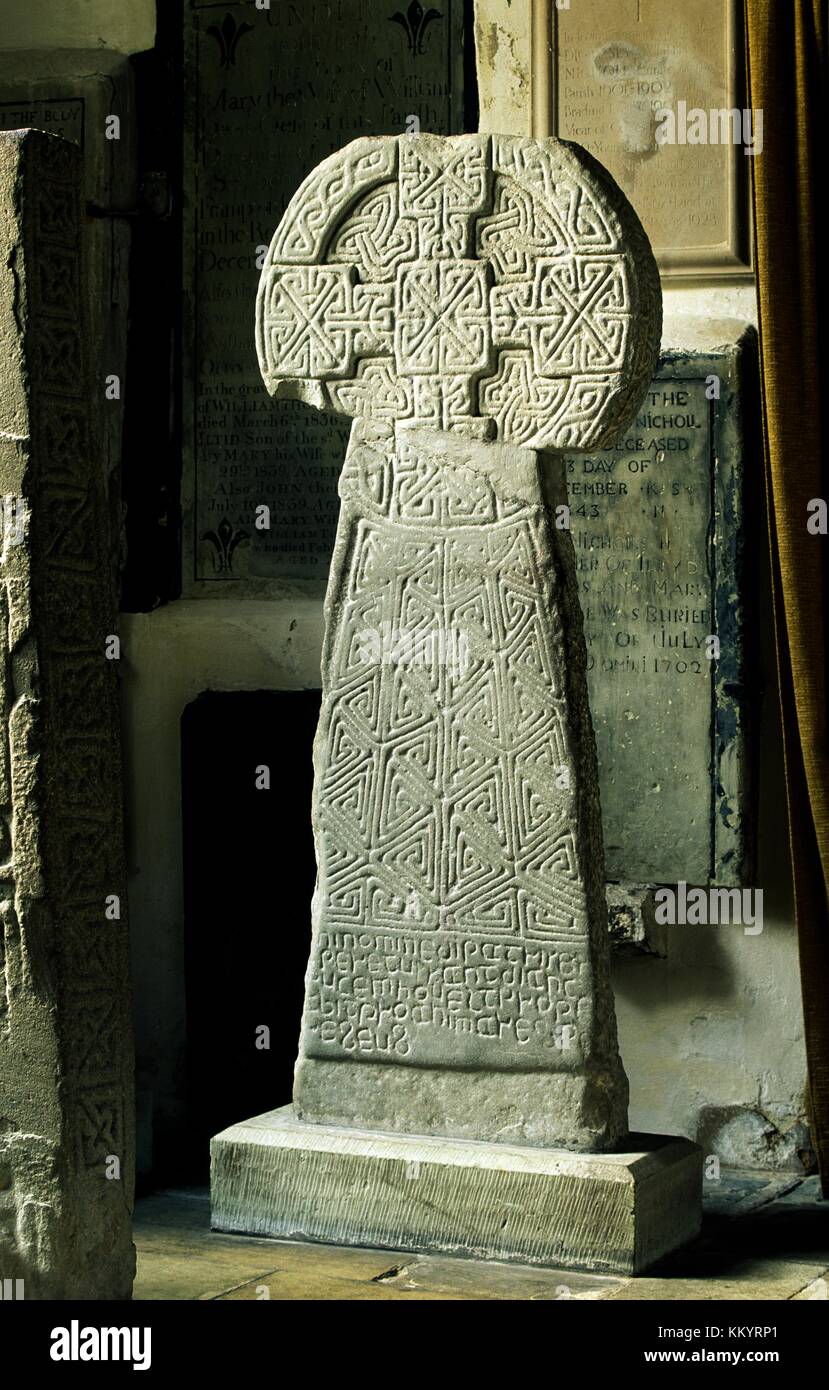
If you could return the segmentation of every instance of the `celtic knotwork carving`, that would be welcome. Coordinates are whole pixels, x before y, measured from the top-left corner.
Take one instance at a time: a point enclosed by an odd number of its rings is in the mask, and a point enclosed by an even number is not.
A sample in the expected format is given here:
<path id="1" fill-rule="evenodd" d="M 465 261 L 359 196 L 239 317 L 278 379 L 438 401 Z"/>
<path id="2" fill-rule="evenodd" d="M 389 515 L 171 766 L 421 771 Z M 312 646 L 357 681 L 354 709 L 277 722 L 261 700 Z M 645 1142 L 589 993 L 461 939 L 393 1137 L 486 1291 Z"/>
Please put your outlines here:
<path id="1" fill-rule="evenodd" d="M 491 349 L 490 319 L 485 266 L 477 261 L 440 260 L 419 262 L 403 267 L 399 277 L 394 342 L 394 358 L 398 376 L 455 374 L 472 375 L 488 366 Z"/>
<path id="2" fill-rule="evenodd" d="M 488 160 L 488 139 L 474 135 L 461 141 L 404 140 L 399 147 L 400 216 L 413 222 L 417 229 L 419 258 L 463 257 L 469 254 L 473 244 L 473 218 L 486 208 L 491 176 Z"/>
<path id="3" fill-rule="evenodd" d="M 271 345 L 290 372 L 314 378 L 347 375 L 355 358 L 362 349 L 381 347 L 389 335 L 390 294 L 386 287 L 353 284 L 353 272 L 342 266 L 280 267 L 271 278 L 269 289 L 268 321 Z"/>
<path id="4" fill-rule="evenodd" d="M 398 191 L 396 185 L 388 184 L 364 198 L 333 239 L 327 255 L 330 261 L 362 266 L 369 279 L 374 282 L 394 280 L 399 262 L 415 259 L 417 246 L 416 227 L 413 221 L 400 219 Z"/>
<path id="5" fill-rule="evenodd" d="M 257 344 L 264 380 L 273 394 L 294 396 L 353 415 L 398 420 L 517 442 L 528 447 L 585 448 L 604 445 L 627 423 L 650 379 L 658 351 L 661 309 L 657 268 L 638 219 L 610 177 L 584 150 L 561 141 L 472 136 L 442 139 L 423 135 L 358 140 L 319 166 L 293 199 L 274 237 L 261 279 L 257 307 Z"/>

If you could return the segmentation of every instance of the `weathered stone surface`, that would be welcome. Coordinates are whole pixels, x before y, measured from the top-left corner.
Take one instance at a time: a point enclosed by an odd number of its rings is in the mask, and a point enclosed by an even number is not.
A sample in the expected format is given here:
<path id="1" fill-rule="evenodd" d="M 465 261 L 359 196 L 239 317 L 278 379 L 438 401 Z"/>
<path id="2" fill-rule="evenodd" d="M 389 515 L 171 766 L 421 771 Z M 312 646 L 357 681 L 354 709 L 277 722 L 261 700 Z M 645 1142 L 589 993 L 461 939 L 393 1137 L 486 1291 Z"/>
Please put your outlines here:
<path id="1" fill-rule="evenodd" d="M 212 1141 L 212 1225 L 219 1230 L 419 1251 L 427 1250 L 536 1265 L 585 1267 L 597 1271 L 636 1273 L 697 1236 L 701 1205 L 701 1163 L 698 1148 L 685 1140 L 635 1135 L 630 1153 L 595 1155 L 379 1133 L 300 1123 L 289 1106 L 227 1129 Z"/>
<path id="2" fill-rule="evenodd" d="M 552 523 L 555 483 L 541 480 L 536 457 L 510 445 L 587 447 L 608 440 L 627 421 L 649 379 L 658 346 L 661 306 L 656 266 L 634 213 L 587 153 L 554 141 L 420 136 L 355 141 L 315 169 L 294 197 L 271 243 L 257 298 L 257 344 L 263 376 L 271 392 L 358 415 L 341 488 L 343 503 L 327 600 L 322 719 L 317 741 L 315 807 L 320 871 L 295 1103 L 312 1120 L 591 1149 L 611 1147 L 626 1131 L 626 1086 L 618 1056 L 609 983 L 599 816 L 572 548 Z"/>
<path id="3" fill-rule="evenodd" d="M 6 51 L 0 57 L 0 129 L 35 128 L 68 139 L 84 151 L 83 173 L 85 194 L 95 211 L 106 213 L 133 211 L 136 200 L 136 127 L 132 76 L 128 59 L 121 53 L 102 48 L 88 49 Z M 107 119 L 113 115 L 119 118 L 118 138 L 107 138 Z"/>
<path id="4" fill-rule="evenodd" d="M 421 428 L 357 420 L 341 481 L 342 509 L 326 606 L 322 712 L 315 748 L 314 818 L 319 869 L 302 1041 L 295 1085 L 296 1112 L 312 1121 L 473 1138 L 593 1149 L 611 1146 L 626 1133 L 626 1082 L 618 1059 L 608 959 L 596 772 L 584 676 L 584 654 L 569 535 L 549 524 L 536 454 Z"/>
<path id="5" fill-rule="evenodd" d="M 271 242 L 257 299 L 257 346 L 263 379 L 273 395 L 298 397 L 321 408 L 497 438 L 533 448 L 590 448 L 610 442 L 636 409 L 654 370 L 659 342 L 662 306 L 656 264 L 636 215 L 606 171 L 578 146 L 502 136 L 418 136 L 356 140 L 317 167 L 294 196 Z"/>
<path id="6" fill-rule="evenodd" d="M 829 1299 L 829 1282 L 826 1277 L 828 1270 L 811 1282 L 799 1292 L 789 1296 L 795 1300 L 814 1301 L 825 1301 Z"/>
<path id="7" fill-rule="evenodd" d="M 26 1298 L 128 1298 L 134 1265 L 129 1226 L 132 1187 L 131 1022 L 121 820 L 118 702 L 114 663 L 106 659 L 106 641 L 115 631 L 116 609 L 107 555 L 108 527 L 86 356 L 81 154 L 68 143 L 33 130 L 0 135 L 0 352 L 4 365 L 0 403 L 0 494 L 5 500 L 0 578 L 0 616 L 2 732 L 0 758 L 0 1277 L 24 1279 Z"/>
<path id="8" fill-rule="evenodd" d="M 761 1106 L 706 1106 L 701 1109 L 697 1138 L 705 1153 L 715 1155 L 726 1168 L 755 1167 L 762 1170 L 777 1170 L 801 1175 L 815 1162 L 808 1126 L 796 1107 L 767 1103 Z"/>
<path id="9" fill-rule="evenodd" d="M 688 1277 L 664 1279 L 655 1277 L 633 1280 L 608 1296 L 610 1301 L 699 1301 L 727 1302 L 738 1301 L 764 1302 L 802 1298 L 825 1298 L 827 1287 L 825 1280 L 826 1268 L 818 1263 L 800 1263 L 754 1256 L 735 1260 L 734 1252 L 713 1254 L 706 1249 L 707 1266 L 699 1278 Z"/>
<path id="10" fill-rule="evenodd" d="M 612 946 L 618 954 L 626 955 L 647 954 L 663 958 L 667 956 L 667 926 L 656 921 L 654 889 L 648 885 L 607 883 L 606 892 L 608 915 L 608 927 Z"/>

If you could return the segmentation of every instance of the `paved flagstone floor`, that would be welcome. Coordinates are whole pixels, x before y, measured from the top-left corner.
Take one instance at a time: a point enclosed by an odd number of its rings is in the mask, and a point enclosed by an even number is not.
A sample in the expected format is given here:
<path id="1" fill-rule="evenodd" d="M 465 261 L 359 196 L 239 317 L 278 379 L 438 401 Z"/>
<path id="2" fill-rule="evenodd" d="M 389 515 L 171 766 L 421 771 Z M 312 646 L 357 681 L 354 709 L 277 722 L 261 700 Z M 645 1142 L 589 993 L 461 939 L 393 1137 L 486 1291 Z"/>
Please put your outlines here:
<path id="1" fill-rule="evenodd" d="M 829 1202 L 820 1202 L 817 1179 L 757 1172 L 731 1173 L 705 1185 L 705 1217 L 701 1241 L 649 1276 L 633 1279 L 441 1257 L 230 1236 L 210 1232 L 207 1189 L 168 1189 L 137 1202 L 134 1235 L 139 1258 L 134 1298 L 142 1300 L 253 1300 L 267 1296 L 279 1300 L 550 1300 L 570 1297 L 583 1300 L 829 1299 Z"/>

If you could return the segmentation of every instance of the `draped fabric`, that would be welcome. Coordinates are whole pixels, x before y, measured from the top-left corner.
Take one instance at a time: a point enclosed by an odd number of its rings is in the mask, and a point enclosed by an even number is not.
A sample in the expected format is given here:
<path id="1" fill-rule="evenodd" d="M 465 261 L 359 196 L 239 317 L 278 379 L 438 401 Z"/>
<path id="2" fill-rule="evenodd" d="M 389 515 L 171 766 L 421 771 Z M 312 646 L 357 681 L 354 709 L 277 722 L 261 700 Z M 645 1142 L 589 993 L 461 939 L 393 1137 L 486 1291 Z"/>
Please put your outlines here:
<path id="1" fill-rule="evenodd" d="M 807 1058 L 810 1119 L 825 1197 L 829 1192 L 829 784 L 826 693 L 829 596 L 829 537 L 816 531 L 815 500 L 829 501 L 829 379 L 827 296 L 828 248 L 819 221 L 818 198 L 829 177 L 826 140 L 827 0 L 744 0 L 749 106 L 763 112 L 764 149 L 751 159 L 758 301 L 766 489 L 779 689 L 784 732 L 787 792 Z"/>

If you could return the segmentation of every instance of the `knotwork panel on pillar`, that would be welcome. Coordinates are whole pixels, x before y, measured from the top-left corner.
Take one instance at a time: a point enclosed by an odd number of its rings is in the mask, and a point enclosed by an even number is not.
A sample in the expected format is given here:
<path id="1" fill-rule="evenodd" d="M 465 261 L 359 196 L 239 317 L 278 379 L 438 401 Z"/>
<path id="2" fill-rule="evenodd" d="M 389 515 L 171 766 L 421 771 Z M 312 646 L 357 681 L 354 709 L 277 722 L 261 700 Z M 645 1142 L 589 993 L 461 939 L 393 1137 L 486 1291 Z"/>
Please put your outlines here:
<path id="1" fill-rule="evenodd" d="M 611 441 L 650 382 L 658 351 L 662 307 L 656 265 L 637 217 L 610 177 L 584 150 L 564 142 L 481 135 L 445 138 L 422 135 L 356 141 L 318 167 L 290 204 L 269 249 L 257 300 L 257 342 L 263 377 L 270 391 L 348 414 L 454 430 L 479 438 L 497 438 L 533 448 L 597 448 Z"/>

